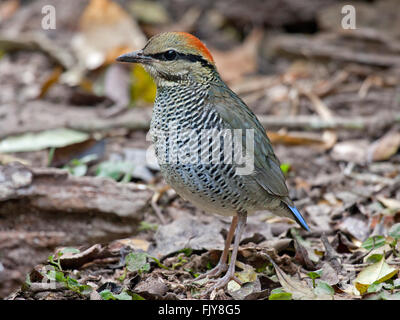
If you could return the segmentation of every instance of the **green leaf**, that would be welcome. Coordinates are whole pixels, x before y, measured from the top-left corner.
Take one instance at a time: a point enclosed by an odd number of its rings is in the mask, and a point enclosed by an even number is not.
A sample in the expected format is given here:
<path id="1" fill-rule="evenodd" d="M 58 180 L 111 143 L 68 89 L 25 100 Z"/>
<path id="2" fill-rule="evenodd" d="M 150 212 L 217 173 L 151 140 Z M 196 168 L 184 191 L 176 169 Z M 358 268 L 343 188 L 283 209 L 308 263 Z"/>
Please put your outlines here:
<path id="1" fill-rule="evenodd" d="M 50 270 L 46 273 L 46 277 L 51 281 L 56 281 L 56 271 L 54 270 Z"/>
<path id="2" fill-rule="evenodd" d="M 192 254 L 193 250 L 194 249 L 189 248 L 186 248 L 179 250 L 178 253 L 184 253 L 186 257 L 188 257 Z"/>
<path id="3" fill-rule="evenodd" d="M 83 295 L 89 295 L 93 290 L 93 288 L 91 286 L 87 285 L 80 285 L 79 288 L 79 292 Z"/>
<path id="4" fill-rule="evenodd" d="M 291 167 L 292 166 L 288 163 L 283 163 L 280 165 L 281 171 L 285 174 L 287 174 L 289 171 Z"/>
<path id="5" fill-rule="evenodd" d="M 134 293 L 132 293 L 132 300 L 145 300 L 143 297 L 138 294 Z"/>
<path id="6" fill-rule="evenodd" d="M 60 282 L 65 282 L 66 280 L 63 272 L 61 271 L 55 271 L 55 281 Z"/>
<path id="7" fill-rule="evenodd" d="M 63 248 L 59 251 L 63 254 L 68 254 L 66 253 L 75 254 L 80 253 L 80 250 L 76 248 L 70 247 L 66 247 L 64 248 Z"/>
<path id="8" fill-rule="evenodd" d="M 313 280 L 321 277 L 323 269 L 322 271 L 322 269 L 318 269 L 320 270 L 312 271 L 306 274 L 312 279 L 313 279 Z"/>
<path id="9" fill-rule="evenodd" d="M 270 295 L 268 299 L 271 300 L 292 300 L 292 294 L 284 291 L 283 288 L 277 288 L 272 290 Z"/>
<path id="10" fill-rule="evenodd" d="M 120 293 L 121 294 L 115 295 L 113 296 L 118 300 L 132 300 L 132 296 L 127 293 L 127 292 L 124 291 Z"/>
<path id="11" fill-rule="evenodd" d="M 66 283 L 68 287 L 69 288 L 73 290 L 79 290 L 79 286 L 80 286 L 79 282 L 75 279 L 71 277 L 68 276 L 66 280 Z"/>
<path id="12" fill-rule="evenodd" d="M 387 282 L 383 282 L 382 284 L 384 289 L 391 290 L 393 290 L 395 288 L 392 280 L 390 279 L 391 280 L 387 280 Z"/>
<path id="13" fill-rule="evenodd" d="M 99 293 L 102 299 L 105 300 L 116 300 L 116 299 L 113 294 L 109 289 L 106 289 L 104 290 Z"/>
<path id="14" fill-rule="evenodd" d="M 376 249 L 385 245 L 386 242 L 385 237 L 377 235 L 378 236 L 373 236 L 364 241 L 361 246 L 367 250 Z"/>
<path id="15" fill-rule="evenodd" d="M 286 292 L 284 291 L 283 287 L 278 287 L 280 288 L 276 288 L 272 290 L 271 289 L 271 294 L 284 293 Z"/>
<path id="16" fill-rule="evenodd" d="M 53 160 L 54 156 L 54 155 L 56 148 L 52 147 L 49 150 L 48 155 L 47 166 L 49 167 L 51 164 Z"/>
<path id="17" fill-rule="evenodd" d="M 92 161 L 96 160 L 99 157 L 95 154 L 90 154 L 78 159 L 72 159 L 65 167 L 64 165 L 64 169 L 67 169 L 73 176 L 77 176 L 78 177 L 86 175 L 88 168 L 87 164 Z"/>
<path id="18" fill-rule="evenodd" d="M 400 223 L 396 223 L 398 224 L 394 224 L 390 229 L 388 233 L 388 235 L 397 240 L 400 240 Z"/>
<path id="19" fill-rule="evenodd" d="M 314 290 L 314 293 L 319 296 L 322 295 L 334 295 L 334 289 L 327 283 L 323 281 L 319 281 L 316 286 Z"/>
<path id="20" fill-rule="evenodd" d="M 139 231 L 144 231 L 148 230 L 155 231 L 158 229 L 158 225 L 156 224 L 149 223 L 145 221 L 141 221 L 139 227 Z"/>
<path id="21" fill-rule="evenodd" d="M 11 136 L 0 141 L 0 153 L 23 152 L 38 151 L 54 147 L 62 147 L 76 143 L 82 142 L 88 139 L 89 134 L 73 130 L 61 128 L 63 129 L 57 129 L 45 131 L 37 133 L 27 133 L 16 136 Z"/>
<path id="22" fill-rule="evenodd" d="M 367 262 L 370 263 L 375 263 L 381 260 L 383 256 L 382 254 L 373 254 L 367 258 Z"/>
<path id="23" fill-rule="evenodd" d="M 49 270 L 46 275 L 47 278 L 52 281 L 61 282 L 65 282 L 66 280 L 63 272 L 54 270 Z"/>
<path id="24" fill-rule="evenodd" d="M 86 164 L 81 164 L 83 165 L 73 166 L 66 167 L 66 168 L 71 174 L 72 175 L 76 177 L 81 177 L 86 175 L 88 168 Z"/>
<path id="25" fill-rule="evenodd" d="M 367 267 L 360 272 L 354 281 L 355 288 L 361 293 L 359 294 L 364 294 L 372 284 L 376 283 L 380 283 L 385 281 L 391 278 L 397 274 L 398 270 L 388 265 L 385 261 L 384 256 L 381 260 Z"/>
<path id="26" fill-rule="evenodd" d="M 268 263 L 264 263 L 263 265 L 255 269 L 257 273 L 262 273 L 266 271 L 269 264 Z"/>
<path id="27" fill-rule="evenodd" d="M 26 285 L 31 286 L 31 282 L 32 283 L 30 278 L 30 274 L 28 273 L 26 274 L 25 283 Z"/>
<path id="28" fill-rule="evenodd" d="M 141 296 L 137 295 L 136 294 L 134 298 L 132 296 L 125 291 L 124 291 L 119 294 L 113 294 L 109 289 L 105 289 L 99 293 L 103 300 L 144 300 Z"/>
<path id="29" fill-rule="evenodd" d="M 60 259 L 59 258 L 62 254 L 62 252 L 59 252 L 58 255 L 57 261 L 55 261 L 55 257 L 54 255 L 50 255 L 48 258 L 49 264 L 50 264 L 58 270 L 62 270 L 60 263 Z"/>
<path id="30" fill-rule="evenodd" d="M 164 265 L 156 258 L 152 256 L 148 255 L 148 259 L 149 258 L 155 261 L 158 267 L 165 269 L 165 270 L 169 270 L 169 268 Z"/>
<path id="31" fill-rule="evenodd" d="M 86 155 L 79 159 L 77 160 L 82 164 L 87 164 L 98 159 L 100 157 L 97 154 L 93 153 L 94 154 L 90 154 Z"/>
<path id="32" fill-rule="evenodd" d="M 150 270 L 150 263 L 147 262 L 148 258 L 148 254 L 144 252 L 130 252 L 126 257 L 126 264 L 128 271 L 133 272 L 137 271 L 140 272 L 146 272 Z"/>
<path id="33" fill-rule="evenodd" d="M 108 177 L 117 180 L 121 179 L 123 177 L 131 174 L 134 168 L 134 166 L 131 162 L 123 161 L 106 161 L 99 164 L 96 170 L 96 176 L 103 177 Z"/>
<path id="34" fill-rule="evenodd" d="M 371 296 L 366 298 L 366 300 L 400 300 L 400 293 L 397 293 L 391 294 L 384 290 L 382 290 L 376 294 L 372 295 Z"/>

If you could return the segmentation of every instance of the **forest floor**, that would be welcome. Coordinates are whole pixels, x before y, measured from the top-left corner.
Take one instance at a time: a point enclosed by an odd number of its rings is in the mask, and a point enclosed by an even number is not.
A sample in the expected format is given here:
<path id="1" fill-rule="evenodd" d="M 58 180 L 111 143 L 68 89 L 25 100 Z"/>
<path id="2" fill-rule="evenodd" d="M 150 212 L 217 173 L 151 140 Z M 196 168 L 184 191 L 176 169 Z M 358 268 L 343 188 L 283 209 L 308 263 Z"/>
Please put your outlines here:
<path id="1" fill-rule="evenodd" d="M 0 237 L 0 299 L 93 299 L 97 300 L 166 299 L 199 299 L 209 283 L 195 280 L 197 276 L 215 266 L 221 254 L 231 219 L 204 213 L 178 196 L 162 179 L 156 162 L 149 152 L 150 144 L 147 134 L 155 91 L 154 85 L 142 68 L 114 63 L 115 57 L 131 49 L 140 48 L 151 35 L 168 29 L 193 32 L 208 44 L 222 77 L 256 114 L 266 129 L 287 180 L 290 195 L 310 226 L 311 232 L 302 231 L 292 220 L 272 216 L 267 210 L 250 216 L 239 249 L 236 275 L 244 285 L 229 282 L 228 288 L 211 293 L 211 299 L 400 299 L 400 152 L 400 28 L 389 27 L 381 17 L 399 15 L 395 1 L 357 2 L 357 30 L 340 29 L 340 7 L 332 1 L 310 13 L 301 11 L 299 15 L 313 16 L 302 21 L 292 21 L 290 16 L 282 16 L 273 26 L 251 27 L 244 11 L 239 22 L 235 9 L 224 11 L 223 2 L 212 8 L 193 7 L 182 12 L 175 7 L 175 2 L 101 1 L 54 1 L 57 12 L 57 29 L 41 30 L 41 10 L 46 1 L 7 1 L 0 3 Z M 305 29 L 303 33 L 293 33 L 293 26 Z"/>

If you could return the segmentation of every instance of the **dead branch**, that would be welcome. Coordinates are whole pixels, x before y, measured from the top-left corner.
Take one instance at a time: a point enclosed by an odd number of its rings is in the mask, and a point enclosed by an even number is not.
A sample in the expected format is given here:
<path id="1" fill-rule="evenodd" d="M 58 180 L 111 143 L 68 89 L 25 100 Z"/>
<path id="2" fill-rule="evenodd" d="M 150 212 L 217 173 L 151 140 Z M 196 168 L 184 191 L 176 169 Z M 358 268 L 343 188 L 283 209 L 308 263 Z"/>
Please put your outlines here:
<path id="1" fill-rule="evenodd" d="M 27 33 L 23 34 L 20 34 L 17 40 L 15 37 L 11 37 L 0 35 L 0 49 L 7 51 L 20 50 L 25 50 L 38 51 L 42 52 L 47 55 L 56 62 L 61 65 L 64 69 L 68 70 L 73 66 L 75 62 L 73 56 L 66 50 L 57 45 L 56 43 L 40 33 Z"/>
<path id="2" fill-rule="evenodd" d="M 143 216 L 143 209 L 147 207 L 153 192 L 144 187 L 142 188 L 132 183 L 117 183 L 111 180 L 91 177 L 73 177 L 64 170 L 49 168 L 35 168 L 31 169 L 18 163 L 0 166 L 0 214 L 5 214 L 2 209 L 12 200 L 13 206 L 18 207 L 18 203 L 26 207 L 29 203 L 29 207 L 39 210 L 64 213 L 90 213 L 115 216 L 140 221 Z"/>
<path id="3" fill-rule="evenodd" d="M 1 262 L 4 267 L 2 274 L 4 278 L 0 282 L 0 296 L 3 288 L 14 287 L 33 266 L 46 260 L 50 253 L 58 246 L 78 246 L 124 238 L 136 234 L 139 224 L 143 219 L 145 211 L 150 209 L 150 202 L 153 192 L 144 186 L 137 185 L 133 183 L 118 183 L 113 180 L 93 177 L 73 177 L 64 170 L 47 168 L 30 168 L 16 162 L 0 167 L 0 218 L 2 222 L 0 226 L 0 242 Z M 76 263 L 77 255 L 72 262 Z M 62 262 L 68 264 L 68 260 Z"/>
<path id="4" fill-rule="evenodd" d="M 378 126 L 376 127 L 382 128 L 400 122 L 400 114 L 386 113 L 382 113 L 378 116 L 345 118 L 343 117 L 334 117 L 328 120 L 315 116 L 301 115 L 284 117 L 259 115 L 258 117 L 262 125 L 267 128 L 271 129 L 284 127 L 290 129 L 294 129 L 298 128 L 310 130 L 333 129 L 361 130 L 365 130 L 371 127 Z"/>
<path id="5" fill-rule="evenodd" d="M 66 105 L 58 105 L 43 101 L 34 101 L 23 107 L 21 106 L 0 106 L 0 138 L 21 134 L 28 132 L 39 132 L 45 130 L 60 128 L 68 128 L 87 132 L 108 131 L 117 128 L 124 128 L 130 130 L 149 130 L 152 108 L 137 108 L 129 109 L 122 114 L 111 118 L 105 118 L 100 116 L 98 110 L 92 107 L 74 107 Z M 400 123 L 400 113 L 386 112 L 381 111 L 378 115 L 367 117 L 358 117 L 346 118 L 333 116 L 331 119 L 321 119 L 321 117 L 314 115 L 299 115 L 286 117 L 269 115 L 257 115 L 262 125 L 269 130 L 277 130 L 281 128 L 313 130 L 334 129 L 357 130 L 365 130 L 371 127 L 375 128 L 383 128 L 391 125 L 395 123 Z M 61 113 L 63 117 L 59 116 Z"/>
<path id="6" fill-rule="evenodd" d="M 341 61 L 344 62 L 351 62 L 382 67 L 400 66 L 400 59 L 398 55 L 394 54 L 379 54 L 356 51 L 343 46 L 333 44 L 323 41 L 322 35 L 317 38 L 302 37 L 295 35 L 297 36 L 280 36 L 275 39 L 274 44 L 276 52 L 282 52 L 287 54 L 311 58 L 322 58 Z"/>
<path id="7" fill-rule="evenodd" d="M 108 130 L 116 128 L 126 128 L 132 130 L 148 129 L 152 112 L 151 108 L 138 108 L 130 109 L 126 112 L 117 116 L 110 118 L 102 117 L 98 109 L 91 107 L 75 107 L 67 105 L 55 104 L 44 101 L 33 101 L 28 104 L 23 106 L 17 105 L 6 105 L 0 106 L 0 139 L 12 135 L 22 134 L 28 132 L 37 132 L 45 130 L 60 128 L 68 128 L 90 132 Z"/>

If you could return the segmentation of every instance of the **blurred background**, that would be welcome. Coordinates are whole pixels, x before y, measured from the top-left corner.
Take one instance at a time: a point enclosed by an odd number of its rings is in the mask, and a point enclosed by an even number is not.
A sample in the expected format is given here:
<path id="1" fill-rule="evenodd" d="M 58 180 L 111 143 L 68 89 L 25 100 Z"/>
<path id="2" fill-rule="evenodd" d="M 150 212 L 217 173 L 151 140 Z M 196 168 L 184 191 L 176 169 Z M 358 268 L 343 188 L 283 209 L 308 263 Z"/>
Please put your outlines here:
<path id="1" fill-rule="evenodd" d="M 164 31 L 187 31 L 199 37 L 211 51 L 221 76 L 257 115 L 267 131 L 288 181 L 290 195 L 313 229 L 310 233 L 294 233 L 291 222 L 262 213 L 250 219 L 243 243 L 274 248 L 276 257 L 284 259 L 287 274 L 293 274 L 297 268 L 309 271 L 322 269 L 329 248 L 320 239 L 324 233 L 338 257 L 354 271 L 351 276 L 337 271 L 335 280 L 327 281 L 335 290 L 334 295 L 346 299 L 363 297 L 362 287 L 343 289 L 343 283 L 351 284 L 362 269 L 374 262 L 365 260 L 367 253 L 385 255 L 389 268 L 399 265 L 397 240 L 400 236 L 396 223 L 400 222 L 400 153 L 400 13 L 397 0 L 346 1 L 322 0 L 221 0 L 215 1 L 175 0 L 50 0 L 2 0 L 0 4 L 0 297 L 7 297 L 24 282 L 29 271 L 33 280 L 41 281 L 40 271 L 32 274 L 32 268 L 45 261 L 56 248 L 63 246 L 87 247 L 94 244 L 111 245 L 107 250 L 114 254 L 126 247 L 143 249 L 162 260 L 186 246 L 214 260 L 213 250 L 221 250 L 229 219 L 205 215 L 190 204 L 180 199 L 162 180 L 155 159 L 147 152 L 150 144 L 147 134 L 156 88 L 148 74 L 139 66 L 115 63 L 115 58 L 121 54 L 142 48 L 149 37 Z M 77 257 L 74 267 L 78 269 L 93 258 L 91 250 L 82 263 Z M 25 298 L 39 299 L 45 296 L 32 291 Z M 365 246 L 366 240 L 381 241 L 379 246 Z M 210 235 L 207 239 L 188 241 L 205 233 Z M 388 281 L 398 276 L 390 269 Z M 183 236 L 173 230 L 188 229 Z M 191 229 L 190 218 L 199 226 Z M 108 281 L 97 279 L 99 287 Z M 178 298 L 189 296 L 175 292 Z M 150 292 L 141 295 L 152 299 Z"/>

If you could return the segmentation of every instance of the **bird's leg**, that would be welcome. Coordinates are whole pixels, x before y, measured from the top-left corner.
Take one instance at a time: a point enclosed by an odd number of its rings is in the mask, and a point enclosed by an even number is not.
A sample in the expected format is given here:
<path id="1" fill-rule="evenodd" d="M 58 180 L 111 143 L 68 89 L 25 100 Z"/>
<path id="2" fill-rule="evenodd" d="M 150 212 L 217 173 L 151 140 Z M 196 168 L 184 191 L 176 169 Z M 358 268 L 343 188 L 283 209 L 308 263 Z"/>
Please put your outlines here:
<path id="1" fill-rule="evenodd" d="M 216 281 L 213 286 L 212 286 L 203 294 L 206 295 L 217 289 L 223 288 L 230 282 L 228 281 L 234 280 L 240 284 L 242 283 L 236 278 L 234 274 L 235 270 L 235 266 L 240 240 L 246 224 L 247 217 L 247 213 L 243 213 L 239 212 L 238 215 L 238 223 L 237 232 L 235 238 L 233 250 L 228 270 L 224 276 Z"/>
<path id="2" fill-rule="evenodd" d="M 238 216 L 234 216 L 232 219 L 231 225 L 225 242 L 225 246 L 223 252 L 217 265 L 217 266 L 205 273 L 196 278 L 196 281 L 212 276 L 215 277 L 226 271 L 228 267 L 227 263 L 227 259 L 229 250 L 234 234 L 238 221 Z"/>

